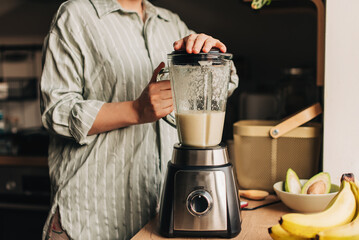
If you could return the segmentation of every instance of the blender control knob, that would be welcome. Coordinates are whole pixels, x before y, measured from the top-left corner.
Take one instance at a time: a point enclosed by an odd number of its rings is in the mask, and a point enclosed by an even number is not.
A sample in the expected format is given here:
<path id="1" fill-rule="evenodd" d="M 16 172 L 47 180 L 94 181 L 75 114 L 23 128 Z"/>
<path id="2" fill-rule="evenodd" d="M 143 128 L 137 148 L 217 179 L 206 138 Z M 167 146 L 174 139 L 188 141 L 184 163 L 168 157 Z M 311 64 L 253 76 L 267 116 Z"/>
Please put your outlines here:
<path id="1" fill-rule="evenodd" d="M 209 192 L 206 191 L 201 189 L 202 190 L 197 190 L 193 191 L 188 195 L 187 200 L 187 208 L 190 213 L 195 216 L 202 216 L 209 212 L 211 209 L 213 204 L 213 200 L 212 197 Z"/>

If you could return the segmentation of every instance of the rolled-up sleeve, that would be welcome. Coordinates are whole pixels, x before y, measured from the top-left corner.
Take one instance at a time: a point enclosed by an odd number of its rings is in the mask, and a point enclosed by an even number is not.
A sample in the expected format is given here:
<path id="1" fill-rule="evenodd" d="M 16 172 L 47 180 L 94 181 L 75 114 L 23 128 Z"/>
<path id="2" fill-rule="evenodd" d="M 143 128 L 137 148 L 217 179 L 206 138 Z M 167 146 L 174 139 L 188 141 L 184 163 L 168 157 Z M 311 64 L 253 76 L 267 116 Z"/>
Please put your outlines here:
<path id="1" fill-rule="evenodd" d="M 83 94 L 84 85 L 83 74 L 83 61 L 79 50 L 68 41 L 61 39 L 56 33 L 50 32 L 45 41 L 43 57 L 43 71 L 40 84 L 41 96 L 41 105 L 42 121 L 45 128 L 54 133 L 66 137 L 70 137 L 74 139 L 81 145 L 90 143 L 97 135 L 87 136 L 100 109 L 104 103 L 95 99 L 84 99 Z"/>

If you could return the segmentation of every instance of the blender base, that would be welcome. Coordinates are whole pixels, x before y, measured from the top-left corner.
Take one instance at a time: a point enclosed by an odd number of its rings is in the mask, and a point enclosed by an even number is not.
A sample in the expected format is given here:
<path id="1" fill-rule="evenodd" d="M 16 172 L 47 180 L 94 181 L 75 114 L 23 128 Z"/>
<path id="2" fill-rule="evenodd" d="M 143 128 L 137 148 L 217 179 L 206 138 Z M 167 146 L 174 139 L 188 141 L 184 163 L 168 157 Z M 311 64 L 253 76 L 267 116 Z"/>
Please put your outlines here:
<path id="1" fill-rule="evenodd" d="M 218 156 L 218 151 L 223 152 L 226 159 L 227 157 L 226 146 L 217 146 L 214 148 L 198 149 L 194 148 L 192 150 L 176 144 L 172 163 L 170 160 L 167 167 L 166 179 L 162 194 L 159 224 L 159 233 L 166 237 L 214 237 L 231 238 L 236 236 L 241 232 L 240 209 L 238 196 L 233 175 L 232 165 L 227 161 L 219 165 L 208 165 L 204 166 L 194 165 L 188 165 L 188 159 L 181 159 L 184 161 L 179 161 L 178 156 L 194 158 L 193 154 L 198 154 L 190 151 L 216 151 L 217 154 L 210 154 L 205 156 Z M 178 151 L 186 151 L 184 155 L 179 154 Z M 174 164 L 173 159 L 177 159 Z"/>

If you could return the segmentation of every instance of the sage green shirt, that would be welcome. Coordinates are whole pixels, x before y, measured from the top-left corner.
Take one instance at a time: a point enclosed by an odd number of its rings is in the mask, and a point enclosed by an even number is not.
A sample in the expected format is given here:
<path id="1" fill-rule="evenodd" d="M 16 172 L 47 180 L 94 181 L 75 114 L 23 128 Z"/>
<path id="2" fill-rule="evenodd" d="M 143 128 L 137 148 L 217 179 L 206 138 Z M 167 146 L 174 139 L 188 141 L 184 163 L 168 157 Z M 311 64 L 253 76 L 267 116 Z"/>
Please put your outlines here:
<path id="1" fill-rule="evenodd" d="M 52 208 L 44 228 L 44 237 L 47 230 L 49 221 L 58 207 L 63 228 L 72 239 L 129 239 L 155 215 L 158 208 L 162 180 L 172 153 L 173 144 L 178 141 L 176 131 L 162 120 L 156 122 L 127 127 L 91 136 L 87 135 L 101 106 L 106 102 L 115 102 L 128 101 L 137 99 L 150 80 L 153 71 L 161 61 L 166 62 L 166 55 L 173 50 L 173 42 L 186 36 L 191 32 L 175 13 L 156 7 L 144 0 L 145 24 L 137 13 L 124 10 L 116 0 L 73 0 L 64 3 L 59 9 L 53 21 L 49 34 L 45 40 L 43 70 L 41 82 L 41 107 L 43 124 L 51 134 L 49 150 L 49 168 L 52 190 Z M 234 89 L 237 83 L 237 75 L 233 72 L 230 89 Z"/>

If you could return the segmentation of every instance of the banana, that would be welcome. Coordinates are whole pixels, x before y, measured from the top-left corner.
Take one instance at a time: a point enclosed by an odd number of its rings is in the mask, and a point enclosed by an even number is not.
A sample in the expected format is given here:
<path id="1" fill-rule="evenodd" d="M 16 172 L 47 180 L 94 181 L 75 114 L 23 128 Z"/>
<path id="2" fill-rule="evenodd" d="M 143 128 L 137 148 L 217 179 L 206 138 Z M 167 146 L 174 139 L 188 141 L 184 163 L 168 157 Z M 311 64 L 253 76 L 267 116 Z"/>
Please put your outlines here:
<path id="1" fill-rule="evenodd" d="M 280 224 L 277 224 L 269 228 L 268 229 L 269 235 L 271 236 L 273 240 L 304 240 L 308 238 L 306 238 L 298 237 L 293 235 L 289 233 L 285 230 L 282 228 Z"/>
<path id="2" fill-rule="evenodd" d="M 356 211 L 356 215 L 353 220 L 353 221 L 347 224 L 333 228 L 322 231 L 317 234 L 316 239 L 323 240 L 342 240 L 346 239 L 349 240 L 359 239 L 359 188 L 356 184 L 351 182 L 352 191 L 356 198 L 357 207 Z"/>
<path id="3" fill-rule="evenodd" d="M 280 221 L 281 226 L 287 231 L 293 235 L 301 237 L 310 238 L 314 238 L 316 234 L 326 229 L 331 228 L 349 223 L 353 218 L 355 214 L 356 210 L 356 200 L 353 193 L 351 189 L 351 185 L 348 179 L 342 177 L 342 188 L 338 193 L 335 201 L 330 204 L 329 205 L 326 210 L 318 213 L 309 214 L 291 213 L 283 215 Z"/>

